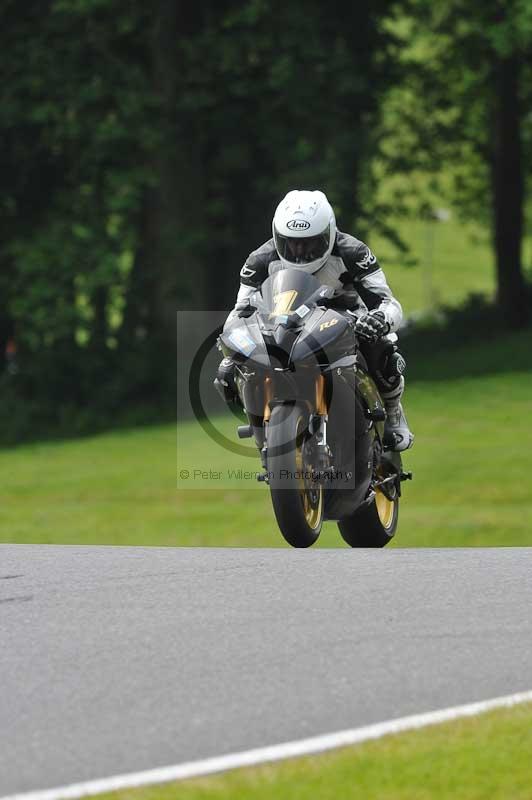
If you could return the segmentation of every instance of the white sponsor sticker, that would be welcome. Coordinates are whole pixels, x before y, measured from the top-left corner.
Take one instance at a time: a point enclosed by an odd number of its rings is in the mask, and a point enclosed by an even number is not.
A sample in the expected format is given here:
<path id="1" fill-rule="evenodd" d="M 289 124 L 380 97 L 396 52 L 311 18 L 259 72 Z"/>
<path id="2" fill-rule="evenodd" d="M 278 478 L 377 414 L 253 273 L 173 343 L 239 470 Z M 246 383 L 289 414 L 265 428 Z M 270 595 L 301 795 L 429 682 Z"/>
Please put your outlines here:
<path id="1" fill-rule="evenodd" d="M 295 312 L 300 318 L 302 318 L 308 314 L 310 310 L 311 309 L 307 306 L 303 304 L 296 309 Z"/>
<path id="2" fill-rule="evenodd" d="M 233 331 L 228 338 L 231 343 L 246 356 L 250 355 L 257 346 L 250 336 L 241 330 Z"/>

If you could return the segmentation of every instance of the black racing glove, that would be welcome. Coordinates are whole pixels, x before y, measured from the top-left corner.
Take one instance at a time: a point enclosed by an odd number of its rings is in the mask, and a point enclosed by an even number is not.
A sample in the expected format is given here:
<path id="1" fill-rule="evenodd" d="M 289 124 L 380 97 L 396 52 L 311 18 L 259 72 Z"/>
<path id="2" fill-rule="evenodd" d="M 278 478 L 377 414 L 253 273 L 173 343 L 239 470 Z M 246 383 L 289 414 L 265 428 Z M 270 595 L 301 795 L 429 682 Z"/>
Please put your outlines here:
<path id="1" fill-rule="evenodd" d="M 380 338 L 389 333 L 390 329 L 390 325 L 386 320 L 383 312 L 378 310 L 374 310 L 357 319 L 355 326 L 355 331 L 361 339 L 370 342 L 375 342 Z"/>

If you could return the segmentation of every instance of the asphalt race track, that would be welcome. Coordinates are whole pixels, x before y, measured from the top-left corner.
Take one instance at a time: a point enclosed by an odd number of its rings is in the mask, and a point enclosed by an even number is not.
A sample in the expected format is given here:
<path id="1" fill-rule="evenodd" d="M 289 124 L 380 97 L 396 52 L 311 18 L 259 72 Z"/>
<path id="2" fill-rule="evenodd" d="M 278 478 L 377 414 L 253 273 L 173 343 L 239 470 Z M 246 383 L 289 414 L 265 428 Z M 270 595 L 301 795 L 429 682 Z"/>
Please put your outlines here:
<path id="1" fill-rule="evenodd" d="M 349 728 L 410 714 L 532 689 L 532 549 L 386 550 L 382 551 L 126 548 L 0 545 L 0 795 L 46 788 L 213 756 Z"/>

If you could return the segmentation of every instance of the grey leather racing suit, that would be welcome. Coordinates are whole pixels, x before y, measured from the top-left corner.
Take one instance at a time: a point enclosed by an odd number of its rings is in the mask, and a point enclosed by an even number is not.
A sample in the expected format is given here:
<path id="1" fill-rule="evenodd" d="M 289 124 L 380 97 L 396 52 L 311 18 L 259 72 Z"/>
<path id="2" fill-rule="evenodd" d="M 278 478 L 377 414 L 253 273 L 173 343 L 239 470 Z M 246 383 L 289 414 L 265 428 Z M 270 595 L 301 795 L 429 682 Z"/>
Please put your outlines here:
<path id="1" fill-rule="evenodd" d="M 364 242 L 348 234 L 337 231 L 335 244 L 327 262 L 313 274 L 320 283 L 333 289 L 340 305 L 358 317 L 376 310 L 382 312 L 389 327 L 389 333 L 374 344 L 361 344 L 361 350 L 378 387 L 385 404 L 387 414 L 385 439 L 393 450 L 404 450 L 412 446 L 414 437 L 409 428 L 401 403 L 405 383 L 403 374 L 405 367 L 405 362 L 396 345 L 397 337 L 396 332 L 402 322 L 402 309 L 398 300 L 394 297 L 376 257 Z M 272 238 L 250 254 L 240 273 L 241 282 L 236 304 L 242 303 L 256 291 L 267 277 L 280 269 L 284 268 Z M 225 399 L 231 402 L 237 395 L 234 383 L 234 364 L 231 359 L 224 359 L 220 365 L 217 381 Z M 236 308 L 229 314 L 225 324 L 229 323 L 238 312 Z"/>
<path id="2" fill-rule="evenodd" d="M 337 297 L 348 295 L 350 300 L 349 307 L 357 316 L 365 314 L 370 310 L 378 310 L 383 312 L 392 332 L 397 331 L 402 319 L 402 309 L 398 300 L 394 297 L 376 257 L 364 242 L 348 234 L 338 231 L 334 247 L 327 261 L 314 275 L 321 285 L 326 285 L 333 288 Z M 269 275 L 282 267 L 273 238 L 250 254 L 240 272 L 240 287 L 237 297 L 237 304 L 253 294 L 256 290 Z M 233 309 L 226 323 L 237 313 Z"/>

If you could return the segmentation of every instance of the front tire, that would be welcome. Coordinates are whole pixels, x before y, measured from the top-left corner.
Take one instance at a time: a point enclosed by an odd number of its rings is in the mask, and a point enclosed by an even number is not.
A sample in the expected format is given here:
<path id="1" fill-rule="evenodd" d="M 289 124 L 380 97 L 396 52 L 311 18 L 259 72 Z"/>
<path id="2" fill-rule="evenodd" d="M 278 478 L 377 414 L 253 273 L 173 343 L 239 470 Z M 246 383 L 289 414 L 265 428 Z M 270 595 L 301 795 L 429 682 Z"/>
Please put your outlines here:
<path id="1" fill-rule="evenodd" d="M 324 497 L 323 486 L 314 482 L 306 476 L 313 471 L 313 465 L 308 462 L 308 414 L 303 407 L 296 405 L 280 405 L 273 408 L 268 426 L 267 442 L 268 450 L 267 466 L 272 503 L 277 522 L 284 538 L 292 546 L 298 548 L 308 547 L 315 543 L 320 533 L 323 521 L 323 507 Z"/>
<path id="2" fill-rule="evenodd" d="M 381 491 L 377 489 L 375 497 L 369 505 L 361 507 L 348 517 L 338 522 L 338 526 L 342 537 L 349 546 L 355 548 L 381 548 L 387 545 L 393 537 L 397 529 L 399 512 L 399 497 L 396 492 L 394 499 L 390 499 Z"/>

